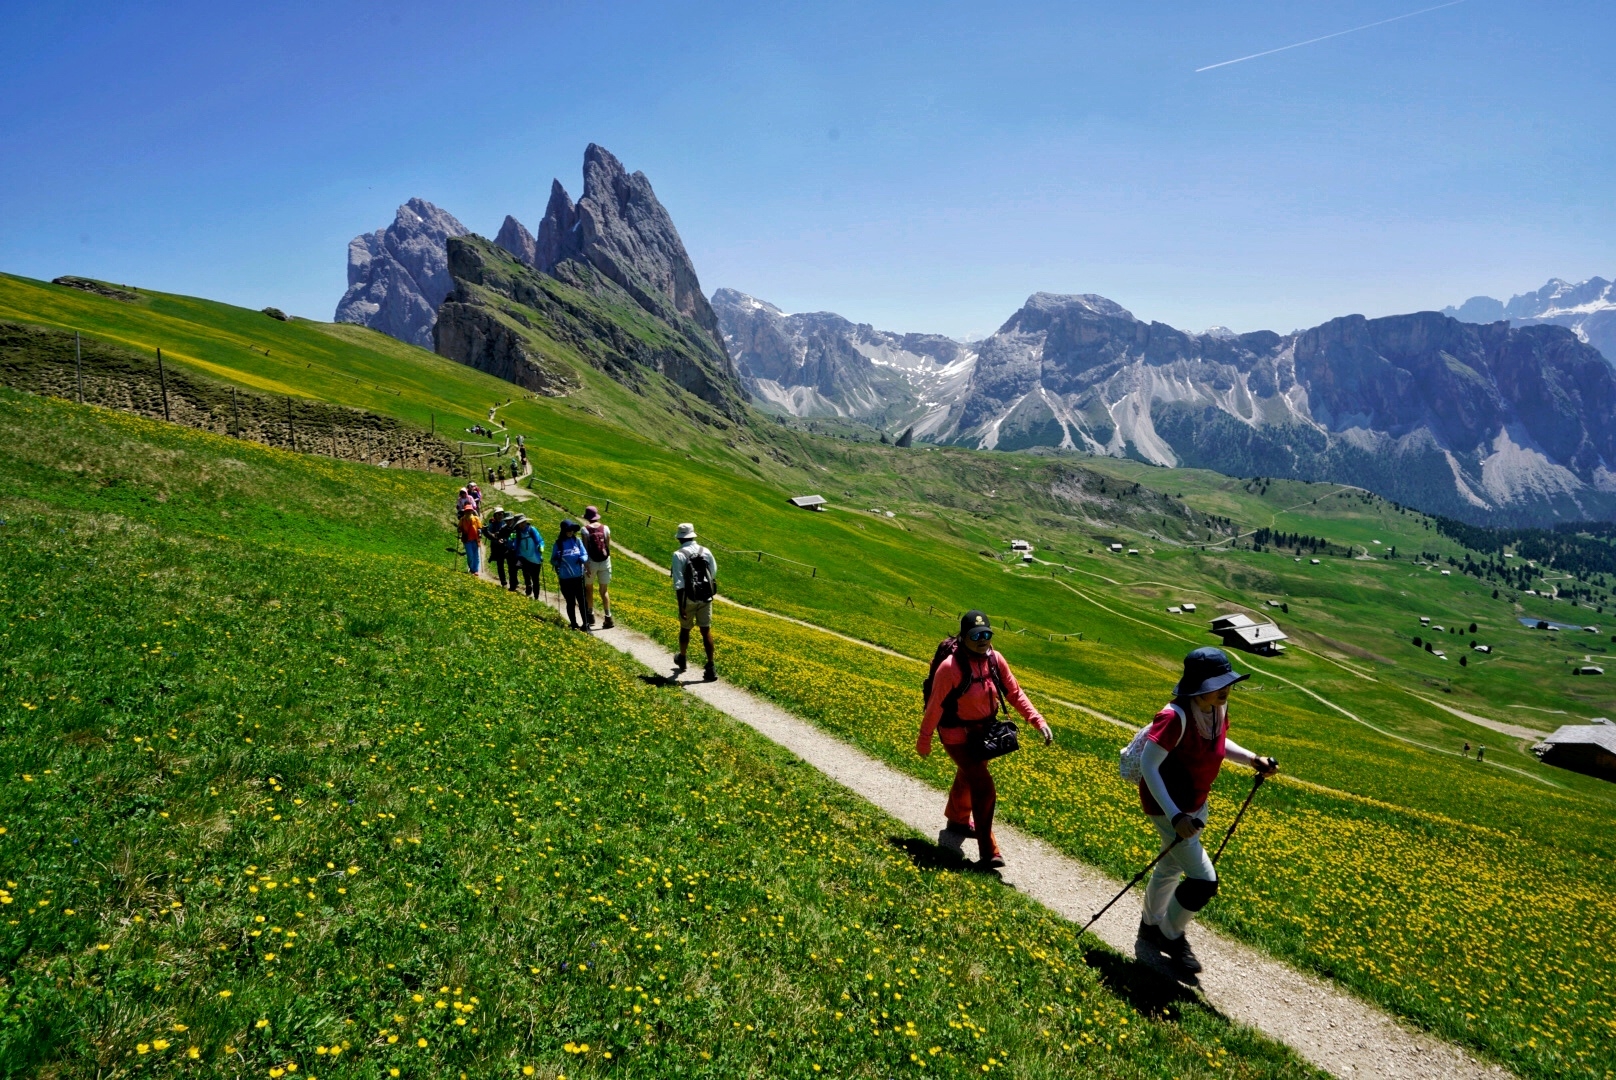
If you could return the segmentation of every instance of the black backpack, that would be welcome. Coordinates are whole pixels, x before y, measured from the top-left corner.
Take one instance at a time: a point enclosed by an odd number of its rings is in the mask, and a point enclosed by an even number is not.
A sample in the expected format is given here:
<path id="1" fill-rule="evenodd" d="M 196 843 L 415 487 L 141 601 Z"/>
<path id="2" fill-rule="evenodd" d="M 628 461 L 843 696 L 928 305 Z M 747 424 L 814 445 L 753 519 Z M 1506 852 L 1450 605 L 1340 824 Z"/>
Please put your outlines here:
<path id="1" fill-rule="evenodd" d="M 964 676 L 952 691 L 943 699 L 940 727 L 957 727 L 963 725 L 958 716 L 958 702 L 971 685 L 975 678 L 972 665 L 967 662 L 962 665 Z M 923 703 L 929 705 L 932 690 L 937 670 L 943 661 L 952 656 L 957 658 L 961 651 L 961 643 L 956 635 L 942 640 L 937 647 L 931 662 L 929 672 L 922 684 Z M 988 669 L 998 691 L 998 706 L 1000 711 L 1005 711 L 1007 695 L 999 669 L 995 652 L 988 653 Z"/>
<path id="2" fill-rule="evenodd" d="M 699 547 L 697 552 L 687 554 L 684 563 L 684 571 L 683 594 L 687 600 L 697 602 L 707 602 L 713 600 L 716 595 L 716 588 L 712 571 L 713 566 L 710 554 L 704 547 Z"/>

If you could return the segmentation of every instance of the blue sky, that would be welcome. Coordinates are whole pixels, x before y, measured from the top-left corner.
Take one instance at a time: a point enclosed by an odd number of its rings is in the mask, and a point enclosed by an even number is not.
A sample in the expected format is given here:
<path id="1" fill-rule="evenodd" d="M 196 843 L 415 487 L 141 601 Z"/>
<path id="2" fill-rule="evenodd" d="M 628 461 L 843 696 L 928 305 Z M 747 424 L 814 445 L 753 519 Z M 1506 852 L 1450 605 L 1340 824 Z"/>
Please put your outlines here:
<path id="1" fill-rule="evenodd" d="M 0 77 L 0 270 L 44 278 L 71 272 L 328 319 L 344 287 L 346 241 L 389 222 L 398 203 L 419 194 L 490 236 L 508 212 L 535 228 L 553 176 L 577 196 L 583 147 L 594 140 L 649 177 L 679 227 L 705 288 L 733 286 L 793 310 L 831 310 L 887 329 L 969 334 L 991 332 L 1033 291 L 1104 293 L 1142 317 L 1189 328 L 1290 329 L 1355 311 L 1375 316 L 1535 288 L 1549 277 L 1616 276 L 1614 4 L 1475 0 L 1322 43 L 1198 74 L 1201 66 L 1416 10 L 1421 1 L 904 4 L 830 2 L 807 5 L 625 4 L 5 5 L 0 11 L 7 60 Z"/>

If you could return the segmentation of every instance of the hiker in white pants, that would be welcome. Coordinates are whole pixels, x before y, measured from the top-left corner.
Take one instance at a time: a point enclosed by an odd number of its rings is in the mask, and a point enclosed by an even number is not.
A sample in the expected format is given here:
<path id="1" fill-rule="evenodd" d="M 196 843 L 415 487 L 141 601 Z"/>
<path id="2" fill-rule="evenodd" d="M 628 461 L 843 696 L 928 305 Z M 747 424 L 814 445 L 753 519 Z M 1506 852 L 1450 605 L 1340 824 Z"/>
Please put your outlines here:
<path id="1" fill-rule="evenodd" d="M 1223 651 L 1208 646 L 1188 653 L 1173 701 L 1156 715 L 1148 732 L 1141 761 L 1140 800 L 1165 848 L 1177 841 L 1156 866 L 1146 891 L 1138 937 L 1139 941 L 1167 956 L 1182 972 L 1192 975 L 1202 970 L 1185 933 L 1190 922 L 1218 891 L 1217 873 L 1198 836 L 1208 820 L 1208 796 L 1225 758 L 1269 775 L 1278 769 L 1273 758 L 1259 757 L 1229 739 L 1227 705 L 1230 686 L 1250 676 L 1235 673 Z"/>

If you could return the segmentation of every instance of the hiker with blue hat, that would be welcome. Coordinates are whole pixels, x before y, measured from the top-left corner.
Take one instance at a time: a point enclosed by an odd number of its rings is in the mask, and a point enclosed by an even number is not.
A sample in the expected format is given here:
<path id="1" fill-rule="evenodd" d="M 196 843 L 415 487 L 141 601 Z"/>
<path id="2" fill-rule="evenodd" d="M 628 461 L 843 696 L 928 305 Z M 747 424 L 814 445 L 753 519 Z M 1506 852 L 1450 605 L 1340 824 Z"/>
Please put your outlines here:
<path id="1" fill-rule="evenodd" d="M 1237 673 L 1222 650 L 1205 646 L 1188 653 L 1173 701 L 1163 708 L 1123 752 L 1124 775 L 1137 774 L 1141 806 L 1159 834 L 1164 852 L 1152 873 L 1145 895 L 1138 941 L 1166 956 L 1181 972 L 1191 975 L 1202 970 L 1185 934 L 1190 921 L 1218 892 L 1218 875 L 1198 836 L 1208 820 L 1208 796 L 1225 759 L 1251 767 L 1264 777 L 1278 771 L 1275 759 L 1256 755 L 1228 738 L 1227 703 L 1231 687 L 1250 675 Z"/>
<path id="2" fill-rule="evenodd" d="M 550 562 L 556 573 L 560 590 L 564 599 L 569 623 L 574 630 L 587 630 L 587 623 L 582 619 L 588 609 L 585 591 L 585 576 L 588 559 L 586 548 L 578 535 L 580 527 L 578 523 L 570 519 L 563 519 L 560 524 L 557 539 L 551 551 Z"/>

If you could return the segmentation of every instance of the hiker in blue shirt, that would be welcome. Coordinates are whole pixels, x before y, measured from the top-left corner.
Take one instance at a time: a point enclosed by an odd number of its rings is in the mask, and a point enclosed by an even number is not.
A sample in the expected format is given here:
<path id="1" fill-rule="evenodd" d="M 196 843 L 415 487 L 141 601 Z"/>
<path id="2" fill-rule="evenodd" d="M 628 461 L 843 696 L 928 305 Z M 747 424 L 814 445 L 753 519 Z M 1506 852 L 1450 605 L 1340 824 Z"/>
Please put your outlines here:
<path id="1" fill-rule="evenodd" d="M 560 589 L 565 600 L 569 622 L 573 629 L 587 629 L 579 617 L 588 609 L 585 591 L 585 577 L 588 561 L 587 549 L 578 535 L 579 524 L 566 518 L 560 524 L 560 533 L 551 554 L 550 561 L 556 572 Z"/>
<path id="2" fill-rule="evenodd" d="M 525 577 L 525 594 L 530 598 L 538 599 L 542 580 L 542 568 L 545 545 L 543 538 L 536 527 L 532 525 L 525 515 L 518 515 L 513 525 L 508 541 L 513 547 L 516 561 L 520 566 Z M 515 565 L 512 569 L 513 589 L 515 578 Z"/>

